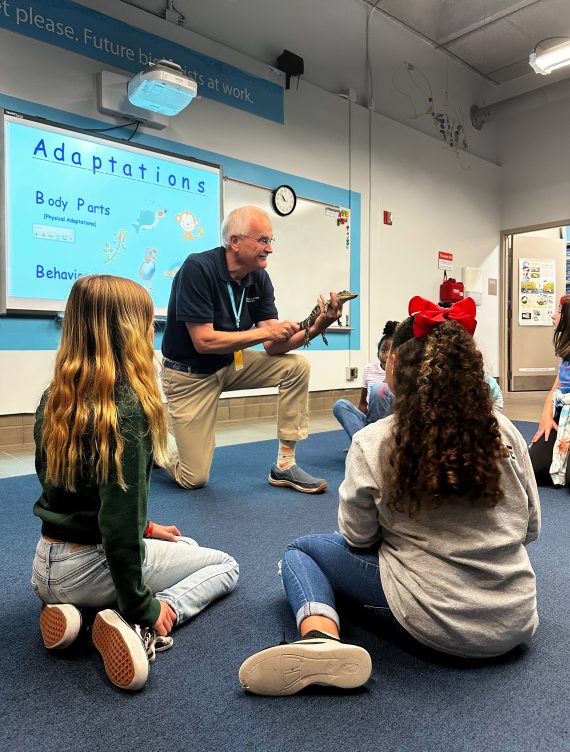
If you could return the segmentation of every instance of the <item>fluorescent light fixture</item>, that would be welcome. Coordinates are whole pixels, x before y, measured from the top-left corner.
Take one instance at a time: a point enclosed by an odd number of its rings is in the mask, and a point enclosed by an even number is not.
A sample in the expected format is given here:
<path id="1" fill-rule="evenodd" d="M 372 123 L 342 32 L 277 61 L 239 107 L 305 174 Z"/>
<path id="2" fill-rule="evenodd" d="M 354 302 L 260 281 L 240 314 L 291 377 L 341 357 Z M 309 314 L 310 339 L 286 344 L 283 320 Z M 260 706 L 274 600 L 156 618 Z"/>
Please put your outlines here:
<path id="1" fill-rule="evenodd" d="M 167 60 L 160 60 L 155 63 L 151 63 L 146 69 L 136 75 L 129 83 L 127 88 L 129 101 L 134 106 L 150 110 L 168 116 L 176 115 L 190 103 L 197 93 L 197 85 L 195 79 L 183 73 L 180 66 Z"/>
<path id="2" fill-rule="evenodd" d="M 553 71 L 568 65 L 570 65 L 570 39 L 566 39 L 566 41 L 543 51 L 537 51 L 539 46 L 549 39 L 545 39 L 538 43 L 529 58 L 529 63 L 536 73 L 543 75 L 548 75 Z"/>

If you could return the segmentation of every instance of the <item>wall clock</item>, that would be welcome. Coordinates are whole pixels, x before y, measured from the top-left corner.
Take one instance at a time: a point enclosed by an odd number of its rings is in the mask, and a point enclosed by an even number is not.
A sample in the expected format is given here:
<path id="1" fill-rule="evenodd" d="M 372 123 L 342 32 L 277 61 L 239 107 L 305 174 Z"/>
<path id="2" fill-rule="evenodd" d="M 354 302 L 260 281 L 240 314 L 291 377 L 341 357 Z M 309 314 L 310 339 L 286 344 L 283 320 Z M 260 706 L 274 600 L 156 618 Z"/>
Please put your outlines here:
<path id="1" fill-rule="evenodd" d="M 293 212 L 296 206 L 297 198 L 295 191 L 289 185 L 281 185 L 272 191 L 272 205 L 275 212 L 281 216 L 288 216 Z"/>

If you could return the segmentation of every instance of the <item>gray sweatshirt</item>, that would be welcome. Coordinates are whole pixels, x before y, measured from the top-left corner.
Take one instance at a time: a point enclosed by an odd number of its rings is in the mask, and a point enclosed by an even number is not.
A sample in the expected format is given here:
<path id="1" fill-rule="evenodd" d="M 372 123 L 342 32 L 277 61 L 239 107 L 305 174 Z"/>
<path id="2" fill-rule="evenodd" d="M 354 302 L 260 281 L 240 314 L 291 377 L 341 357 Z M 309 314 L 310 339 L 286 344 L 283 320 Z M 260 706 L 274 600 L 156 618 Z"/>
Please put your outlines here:
<path id="1" fill-rule="evenodd" d="M 441 505 L 422 509 L 418 518 L 412 521 L 406 514 L 389 510 L 383 480 L 390 471 L 387 455 L 395 419 L 392 415 L 355 433 L 347 459 L 346 476 L 340 488 L 339 529 L 349 544 L 356 547 L 368 547 L 378 542 L 381 581 L 390 609 L 400 624 L 418 641 L 443 652 L 466 657 L 483 657 L 501 654 L 531 637 L 538 626 L 535 576 L 524 545 L 538 537 L 540 526 L 540 507 L 536 483 L 525 441 L 506 416 L 496 413 L 503 440 L 511 455 L 500 461 L 505 498 L 492 508 L 478 506 L 466 499 L 448 498 Z"/>

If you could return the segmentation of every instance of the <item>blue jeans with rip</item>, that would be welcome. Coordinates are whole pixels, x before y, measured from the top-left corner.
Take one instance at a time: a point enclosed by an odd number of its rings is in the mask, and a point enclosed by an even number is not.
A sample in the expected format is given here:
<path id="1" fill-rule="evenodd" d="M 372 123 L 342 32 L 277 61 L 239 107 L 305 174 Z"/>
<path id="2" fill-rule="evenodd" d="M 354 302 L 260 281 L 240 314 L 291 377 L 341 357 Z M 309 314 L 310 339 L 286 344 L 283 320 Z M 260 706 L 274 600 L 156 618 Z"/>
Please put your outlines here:
<path id="1" fill-rule="evenodd" d="M 351 440 L 354 434 L 365 426 L 375 422 L 380 419 L 384 418 L 391 414 L 393 402 L 393 394 L 385 381 L 372 386 L 368 400 L 368 408 L 366 414 L 362 413 L 358 408 L 349 401 L 345 399 L 337 400 L 333 406 L 333 413 L 342 426 Z"/>
<path id="2" fill-rule="evenodd" d="M 156 539 L 144 539 L 145 554 L 142 570 L 144 580 L 156 597 L 168 603 L 176 613 L 176 625 L 181 624 L 196 615 L 214 600 L 232 591 L 238 579 L 239 569 L 235 560 L 224 552 L 199 546 L 192 538 L 182 537 L 176 543 Z M 38 543 L 32 569 L 32 587 L 42 601 L 49 604 L 66 603 L 97 610 L 115 606 L 116 593 L 102 544 L 86 545 L 51 542 L 42 537 Z"/>

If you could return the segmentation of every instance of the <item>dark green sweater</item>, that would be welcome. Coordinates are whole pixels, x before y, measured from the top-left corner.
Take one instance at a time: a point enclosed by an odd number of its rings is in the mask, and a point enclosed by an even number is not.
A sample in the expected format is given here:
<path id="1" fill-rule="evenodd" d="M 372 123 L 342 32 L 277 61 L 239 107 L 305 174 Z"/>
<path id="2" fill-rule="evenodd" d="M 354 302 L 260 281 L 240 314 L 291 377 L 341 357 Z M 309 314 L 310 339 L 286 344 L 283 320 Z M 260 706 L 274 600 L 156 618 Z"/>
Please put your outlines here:
<path id="1" fill-rule="evenodd" d="M 117 482 L 116 467 L 110 466 L 108 482 L 99 484 L 92 478 L 85 464 L 76 484 L 78 490 L 72 493 L 45 480 L 46 468 L 45 457 L 41 450 L 41 439 L 46 392 L 37 410 L 34 432 L 36 447 L 36 470 L 44 491 L 34 506 L 34 512 L 42 521 L 42 535 L 72 543 L 91 544 L 102 544 L 116 591 L 118 608 L 128 622 L 152 627 L 160 614 L 160 604 L 143 580 L 142 565 L 145 553 L 143 534 L 147 524 L 147 505 L 152 464 L 152 446 L 147 419 L 141 404 L 133 393 L 125 388 L 118 388 L 116 395 L 119 425 L 124 444 L 122 466 L 124 479 L 128 488 L 125 492 Z M 89 457 L 89 437 L 85 438 L 84 449 Z"/>

